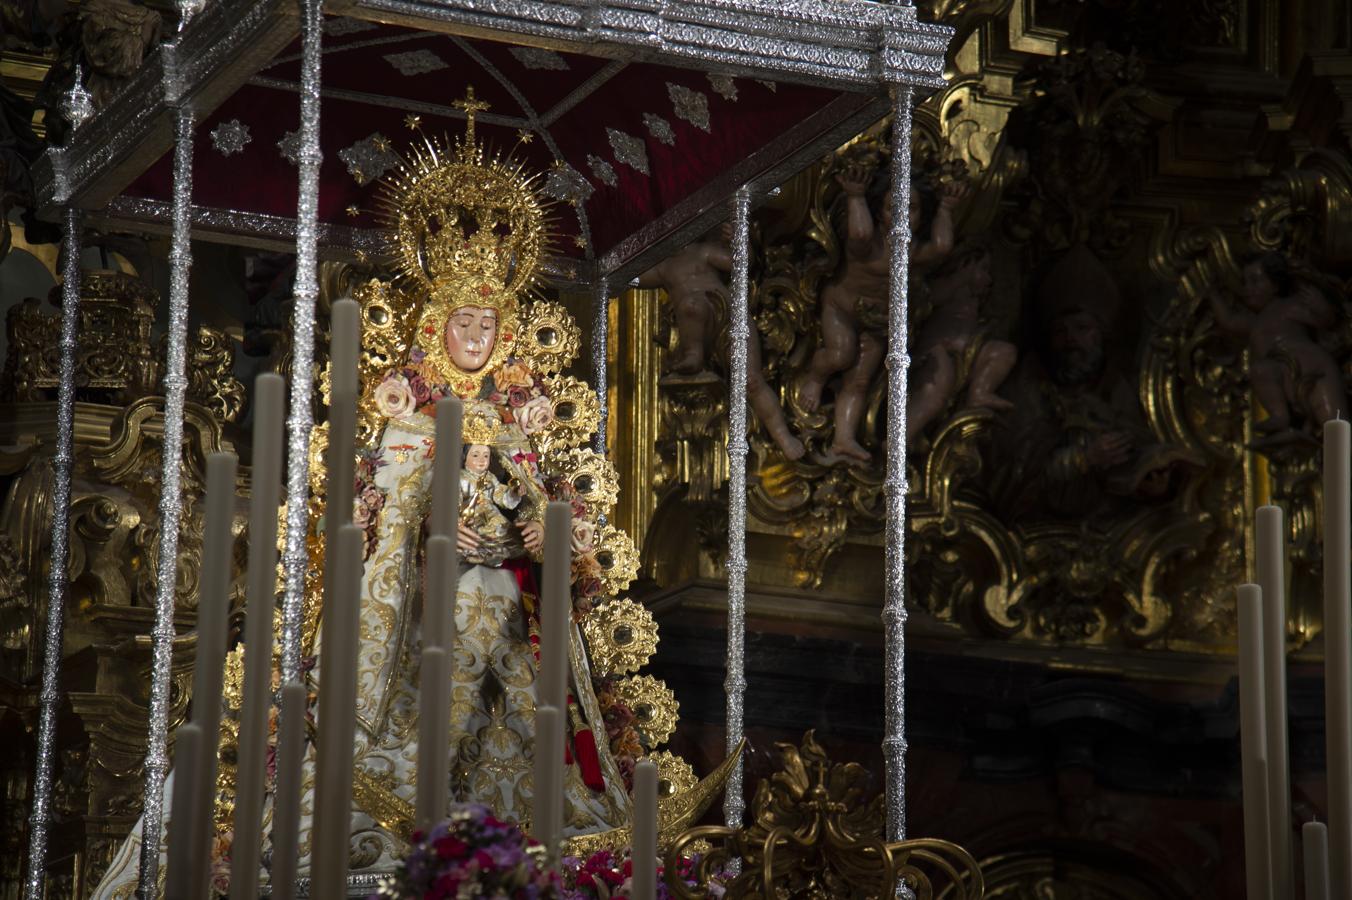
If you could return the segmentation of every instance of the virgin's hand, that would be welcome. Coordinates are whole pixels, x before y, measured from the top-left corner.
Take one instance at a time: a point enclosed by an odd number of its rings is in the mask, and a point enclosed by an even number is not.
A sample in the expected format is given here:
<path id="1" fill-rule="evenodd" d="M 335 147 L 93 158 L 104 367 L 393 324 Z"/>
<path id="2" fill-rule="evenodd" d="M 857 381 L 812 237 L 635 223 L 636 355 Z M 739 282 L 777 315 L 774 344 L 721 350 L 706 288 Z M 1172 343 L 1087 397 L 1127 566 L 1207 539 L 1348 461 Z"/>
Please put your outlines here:
<path id="1" fill-rule="evenodd" d="M 462 522 L 458 524 L 457 539 L 457 548 L 460 552 L 465 553 L 473 552 L 479 548 L 479 538 L 472 529 Z"/>
<path id="2" fill-rule="evenodd" d="M 522 536 L 523 544 L 528 552 L 537 553 L 543 548 L 544 530 L 542 523 L 534 521 L 518 524 Z"/>

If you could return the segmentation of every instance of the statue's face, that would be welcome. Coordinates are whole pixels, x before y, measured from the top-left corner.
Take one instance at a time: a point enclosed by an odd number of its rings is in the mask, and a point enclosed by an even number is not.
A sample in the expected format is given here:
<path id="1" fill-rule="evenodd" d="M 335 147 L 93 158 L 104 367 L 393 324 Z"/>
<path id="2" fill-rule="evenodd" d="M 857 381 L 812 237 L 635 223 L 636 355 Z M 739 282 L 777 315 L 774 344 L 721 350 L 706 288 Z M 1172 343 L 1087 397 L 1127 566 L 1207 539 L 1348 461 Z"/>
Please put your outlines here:
<path id="1" fill-rule="evenodd" d="M 489 469 L 490 461 L 490 451 L 487 445 L 476 444 L 467 447 L 465 461 L 465 468 L 475 474 L 481 474 Z"/>
<path id="2" fill-rule="evenodd" d="M 447 352 L 453 362 L 465 372 L 475 372 L 482 368 L 491 356 L 495 344 L 497 327 L 497 311 L 490 308 L 463 307 L 454 311 L 447 321 L 445 339 Z"/>
<path id="3" fill-rule="evenodd" d="M 1245 266 L 1242 271 L 1242 295 L 1245 305 L 1255 311 L 1263 309 L 1276 295 L 1276 286 L 1259 263 L 1254 262 Z"/>

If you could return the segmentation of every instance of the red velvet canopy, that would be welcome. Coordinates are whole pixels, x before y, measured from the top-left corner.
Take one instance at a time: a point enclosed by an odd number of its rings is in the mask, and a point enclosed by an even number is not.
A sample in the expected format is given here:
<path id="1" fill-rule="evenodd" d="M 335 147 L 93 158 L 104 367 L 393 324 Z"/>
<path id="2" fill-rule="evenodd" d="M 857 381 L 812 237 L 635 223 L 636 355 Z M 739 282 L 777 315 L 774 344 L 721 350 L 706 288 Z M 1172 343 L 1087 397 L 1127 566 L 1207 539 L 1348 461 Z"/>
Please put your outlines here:
<path id="1" fill-rule="evenodd" d="M 322 163 L 319 214 L 321 223 L 365 230 L 375 226 L 375 181 L 418 136 L 405 122 L 417 115 L 427 136 L 457 135 L 464 131 L 464 112 L 455 106 L 470 90 L 489 107 L 477 115 L 479 137 L 495 150 L 511 151 L 530 168 L 549 175 L 544 192 L 566 202 L 555 209 L 556 255 L 580 259 L 605 256 L 650 223 L 682 205 L 700 207 L 714 182 L 734 172 L 740 184 L 783 162 L 786 141 L 796 148 L 817 141 L 843 121 L 877 109 L 876 97 L 823 88 L 714 75 L 648 63 L 621 61 L 331 17 L 326 21 L 321 112 Z M 299 41 L 282 51 L 196 127 L 193 206 L 293 220 L 297 201 L 297 168 L 287 138 L 299 130 Z M 168 203 L 172 196 L 171 153 L 166 153 L 124 190 L 123 195 Z M 683 220 L 703 210 L 683 209 Z"/>

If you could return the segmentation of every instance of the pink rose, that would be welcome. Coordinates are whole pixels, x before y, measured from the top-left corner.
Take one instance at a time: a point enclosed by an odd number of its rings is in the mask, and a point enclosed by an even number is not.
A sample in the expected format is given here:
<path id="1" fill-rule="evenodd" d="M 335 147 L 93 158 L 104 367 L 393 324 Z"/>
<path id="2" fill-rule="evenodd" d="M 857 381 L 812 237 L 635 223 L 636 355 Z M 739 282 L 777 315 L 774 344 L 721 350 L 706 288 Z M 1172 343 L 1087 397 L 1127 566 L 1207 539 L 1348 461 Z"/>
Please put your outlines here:
<path id="1" fill-rule="evenodd" d="M 507 399 L 508 405 L 514 409 L 524 407 L 530 399 L 530 393 L 523 387 L 514 386 L 509 389 L 507 395 Z"/>
<path id="2" fill-rule="evenodd" d="M 590 552 L 593 548 L 596 526 L 592 523 L 584 519 L 574 519 L 572 526 L 572 546 L 574 554 L 582 554 Z"/>
<path id="3" fill-rule="evenodd" d="M 354 508 L 353 523 L 359 527 L 364 529 L 370 524 L 373 509 L 363 502 L 358 502 Z"/>
<path id="4" fill-rule="evenodd" d="M 377 409 L 383 417 L 396 419 L 403 418 L 413 413 L 416 405 L 414 397 L 405 379 L 398 375 L 392 375 L 384 380 L 375 390 L 374 399 Z"/>
<path id="5" fill-rule="evenodd" d="M 549 426 L 554 420 L 553 406 L 548 397 L 538 396 L 530 400 L 514 411 L 513 415 L 525 434 L 529 436 L 538 432 Z"/>

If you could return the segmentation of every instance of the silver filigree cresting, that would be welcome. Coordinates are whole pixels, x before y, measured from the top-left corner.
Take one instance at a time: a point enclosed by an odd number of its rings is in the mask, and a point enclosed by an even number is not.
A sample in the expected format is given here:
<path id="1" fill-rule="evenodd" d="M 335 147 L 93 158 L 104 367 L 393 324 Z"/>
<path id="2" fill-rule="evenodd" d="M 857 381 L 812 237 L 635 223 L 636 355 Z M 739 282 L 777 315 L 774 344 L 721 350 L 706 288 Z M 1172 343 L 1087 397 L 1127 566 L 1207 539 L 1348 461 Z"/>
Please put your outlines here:
<path id="1" fill-rule="evenodd" d="M 580 204 L 589 200 L 595 189 L 577 170 L 562 160 L 555 160 L 548 173 L 542 191 L 548 196 L 559 201 Z"/>
<path id="2" fill-rule="evenodd" d="M 749 333 L 749 244 L 750 190 L 745 186 L 738 190 L 733 200 L 732 267 L 728 379 L 728 469 L 727 638 L 725 691 L 726 697 L 726 752 L 735 753 L 744 733 L 745 659 L 746 504 L 747 440 L 747 365 Z M 742 761 L 739 757 L 727 781 L 724 808 L 725 825 L 740 828 L 745 807 Z"/>
<path id="3" fill-rule="evenodd" d="M 448 64 L 440 57 L 430 50 L 425 49 L 389 54 L 383 57 L 405 77 L 413 77 L 449 68 Z"/>
<path id="4" fill-rule="evenodd" d="M 653 113 L 643 113 L 643 120 L 648 132 L 657 140 L 667 146 L 675 146 L 675 133 L 670 123 L 662 117 Z"/>
<path id="5" fill-rule="evenodd" d="M 81 273 L 80 269 L 82 213 L 72 206 L 65 209 L 65 237 L 55 453 L 52 460 L 53 482 L 51 501 L 52 516 L 49 558 L 47 615 L 41 685 L 39 695 L 39 718 L 32 806 L 29 819 L 29 857 L 24 890 L 24 900 L 43 900 L 49 828 L 51 818 L 56 724 L 60 698 L 60 668 L 63 652 L 63 632 L 69 556 L 69 517 L 73 460 L 74 398 Z"/>
<path id="6" fill-rule="evenodd" d="M 75 70 L 73 83 L 62 98 L 61 109 L 62 114 L 70 124 L 70 131 L 72 135 L 87 121 L 94 116 L 96 109 L 93 102 L 93 96 L 84 88 L 82 68 L 78 63 Z"/>
<path id="7" fill-rule="evenodd" d="M 677 117 L 708 133 L 711 132 L 711 123 L 707 96 L 702 93 L 681 85 L 668 82 L 666 86 Z"/>
<path id="8" fill-rule="evenodd" d="M 228 157 L 242 152 L 252 139 L 248 125 L 241 122 L 237 119 L 233 119 L 220 124 L 210 132 L 214 149 L 223 156 Z"/>
<path id="9" fill-rule="evenodd" d="M 595 155 L 588 154 L 587 159 L 588 165 L 594 177 L 611 188 L 618 186 L 618 177 L 614 168 L 605 160 Z"/>
<path id="10" fill-rule="evenodd" d="M 908 211 L 911 199 L 911 152 L 913 87 L 896 85 L 893 89 L 891 184 L 893 210 L 897 210 L 889 236 L 890 253 L 887 370 L 886 472 L 884 484 L 886 502 L 885 577 L 885 601 L 882 615 L 885 641 L 885 736 L 882 744 L 885 764 L 885 795 L 888 841 L 906 839 L 905 627 L 907 618 L 905 580 L 906 499 L 909 490 L 906 465 L 906 404 L 910 358 L 908 354 L 908 285 L 911 236 Z"/>
<path id="11" fill-rule="evenodd" d="M 512 46 L 510 52 L 524 67 L 531 70 L 568 71 L 570 67 L 564 57 L 553 51 L 540 48 L 524 46 Z"/>
<path id="12" fill-rule="evenodd" d="M 309 488 L 309 453 L 313 423 L 314 358 L 316 303 L 318 295 L 317 254 L 319 169 L 322 158 L 319 143 L 319 125 L 323 23 L 322 0 L 303 0 L 301 7 L 302 54 L 297 229 L 292 342 L 292 372 L 287 431 L 286 533 L 282 560 L 284 584 L 281 636 L 281 682 L 286 683 L 300 681 L 303 605 L 306 570 L 309 564 L 306 540 Z"/>
<path id="13" fill-rule="evenodd" d="M 650 175 L 651 171 L 645 145 L 642 139 L 612 128 L 607 127 L 606 131 L 609 142 L 617 160 L 645 175 Z"/>
<path id="14" fill-rule="evenodd" d="M 300 166 L 301 131 L 298 129 L 285 131 L 283 135 L 276 144 L 281 156 L 293 165 Z"/>
<path id="15" fill-rule="evenodd" d="M 728 101 L 735 102 L 738 98 L 738 89 L 732 76 L 724 74 L 708 73 L 707 77 L 715 92 Z"/>
<path id="16" fill-rule="evenodd" d="M 348 173 L 356 180 L 359 185 L 364 186 L 382 177 L 389 171 L 399 166 L 402 162 L 399 156 L 393 149 L 390 140 L 377 131 L 367 137 L 340 151 L 337 156 L 347 167 Z"/>
<path id="17" fill-rule="evenodd" d="M 175 140 L 173 162 L 173 204 L 170 261 L 170 281 L 164 397 L 161 484 L 154 626 L 152 632 L 152 654 L 139 887 L 142 897 L 155 897 L 159 871 L 164 785 L 168 770 L 168 721 L 177 583 L 179 534 L 183 510 L 181 482 L 184 410 L 187 386 L 186 357 L 191 249 L 192 150 L 194 113 L 186 104 L 175 110 Z"/>

